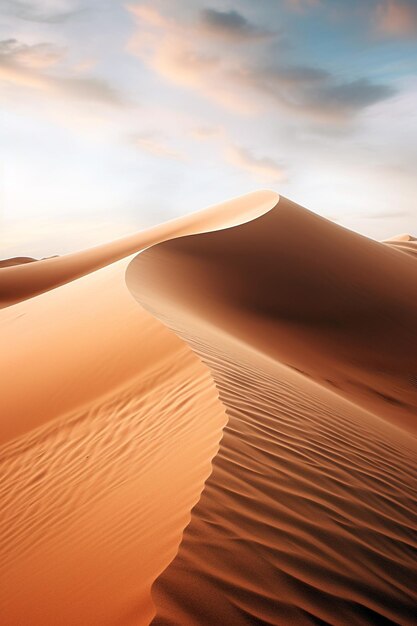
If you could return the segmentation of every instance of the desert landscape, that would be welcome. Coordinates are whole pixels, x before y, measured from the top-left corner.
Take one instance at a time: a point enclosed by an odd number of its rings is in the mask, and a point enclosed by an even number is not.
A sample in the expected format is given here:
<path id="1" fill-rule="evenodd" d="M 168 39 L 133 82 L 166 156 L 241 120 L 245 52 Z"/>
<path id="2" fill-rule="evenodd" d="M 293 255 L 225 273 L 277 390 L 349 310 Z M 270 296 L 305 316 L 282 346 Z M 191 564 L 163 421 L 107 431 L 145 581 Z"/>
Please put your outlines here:
<path id="1" fill-rule="evenodd" d="M 6 264 L 0 269 L 2 354 L 1 497 L 2 522 L 0 603 L 3 625 L 21 624 L 173 624 L 414 624 L 417 604 L 417 498 L 416 433 L 417 391 L 416 348 L 417 270 L 413 238 L 406 235 L 380 244 L 333 224 L 271 191 L 260 191 L 87 251 L 31 262 Z"/>
<path id="2" fill-rule="evenodd" d="M 417 626 L 417 0 L 0 0 L 0 626 Z"/>

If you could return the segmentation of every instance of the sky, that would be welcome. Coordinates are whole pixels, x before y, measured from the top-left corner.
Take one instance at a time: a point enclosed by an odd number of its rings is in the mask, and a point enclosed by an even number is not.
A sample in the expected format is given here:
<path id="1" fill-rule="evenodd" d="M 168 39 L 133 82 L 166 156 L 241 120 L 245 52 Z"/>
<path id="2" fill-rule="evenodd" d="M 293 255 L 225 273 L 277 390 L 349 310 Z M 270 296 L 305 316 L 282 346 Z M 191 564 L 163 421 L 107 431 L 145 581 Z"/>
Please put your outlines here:
<path id="1" fill-rule="evenodd" d="M 417 0 L 167 0 L 120 2 L 116 0 L 0 0 L 0 104 L 1 108 L 0 177 L 0 258 L 21 255 L 40 257 L 82 249 L 257 189 L 269 188 L 346 227 L 378 240 L 402 233 L 417 233 Z"/>

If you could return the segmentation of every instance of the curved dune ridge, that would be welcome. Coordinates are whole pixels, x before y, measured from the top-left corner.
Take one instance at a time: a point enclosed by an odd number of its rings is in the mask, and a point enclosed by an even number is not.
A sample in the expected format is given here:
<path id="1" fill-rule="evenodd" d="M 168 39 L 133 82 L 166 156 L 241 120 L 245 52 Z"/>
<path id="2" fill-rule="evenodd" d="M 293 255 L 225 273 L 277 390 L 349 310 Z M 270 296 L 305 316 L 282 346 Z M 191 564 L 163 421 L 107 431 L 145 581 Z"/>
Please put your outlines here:
<path id="1" fill-rule="evenodd" d="M 249 223 L 223 232 L 185 237 L 156 246 L 132 260 L 127 272 L 127 283 L 137 301 L 183 338 L 210 369 L 228 417 L 213 469 L 183 537 L 177 556 L 152 587 L 156 610 L 155 624 L 352 624 L 414 624 L 417 604 L 416 581 L 417 569 L 416 367 L 417 266 L 411 257 L 340 228 L 282 198 L 275 209 Z"/>
<path id="2" fill-rule="evenodd" d="M 176 554 L 183 530 L 210 470 L 226 418 L 210 373 L 186 345 L 136 304 L 126 287 L 124 275 L 129 258 L 94 272 L 96 266 L 130 252 L 135 239 L 136 252 L 153 237 L 220 227 L 261 214 L 276 204 L 278 196 L 272 192 L 260 192 L 219 205 L 159 228 L 145 235 L 139 234 L 99 249 L 42 261 L 22 267 L 0 269 L 0 284 L 2 296 L 0 377 L 3 385 L 0 397 L 0 471 L 1 477 L 0 606 L 1 624 L 13 626 L 30 622 L 32 626 L 51 624 L 148 624 L 153 614 L 150 585 Z M 81 271 L 90 275 L 76 279 Z"/>
<path id="3" fill-rule="evenodd" d="M 94 249 L 0 269 L 1 394 L 0 399 L 0 509 L 0 616 L 4 626 L 61 624 L 146 625 L 154 618 L 159 624 L 354 624 L 414 623 L 417 515 L 415 330 L 416 260 L 394 246 L 379 244 L 339 228 L 273 193 L 263 190 Z M 148 248 L 133 260 L 128 256 Z"/>
<path id="4" fill-rule="evenodd" d="M 269 210 L 278 202 L 279 196 L 274 192 L 265 190 L 248 194 L 239 198 L 216 205 L 195 213 L 185 216 L 121 239 L 79 252 L 43 259 L 42 262 L 15 265 L 2 267 L 0 275 L 0 308 L 16 303 L 67 283 L 98 269 L 162 241 L 183 235 L 226 228 L 253 219 Z"/>

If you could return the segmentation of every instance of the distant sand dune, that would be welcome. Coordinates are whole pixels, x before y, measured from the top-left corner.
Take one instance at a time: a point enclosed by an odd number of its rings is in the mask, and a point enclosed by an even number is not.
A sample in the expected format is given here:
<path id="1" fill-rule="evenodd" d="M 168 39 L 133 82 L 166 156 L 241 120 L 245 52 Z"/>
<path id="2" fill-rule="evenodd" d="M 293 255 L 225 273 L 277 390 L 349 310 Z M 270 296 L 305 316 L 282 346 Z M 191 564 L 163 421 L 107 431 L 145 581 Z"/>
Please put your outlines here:
<path id="1" fill-rule="evenodd" d="M 0 268 L 14 266 L 34 262 L 37 260 L 31 257 L 14 257 L 6 259 L 0 260 Z"/>
<path id="2" fill-rule="evenodd" d="M 386 240 L 384 243 L 396 249 L 411 255 L 413 256 L 417 256 L 417 239 L 411 235 L 405 234 Z"/>

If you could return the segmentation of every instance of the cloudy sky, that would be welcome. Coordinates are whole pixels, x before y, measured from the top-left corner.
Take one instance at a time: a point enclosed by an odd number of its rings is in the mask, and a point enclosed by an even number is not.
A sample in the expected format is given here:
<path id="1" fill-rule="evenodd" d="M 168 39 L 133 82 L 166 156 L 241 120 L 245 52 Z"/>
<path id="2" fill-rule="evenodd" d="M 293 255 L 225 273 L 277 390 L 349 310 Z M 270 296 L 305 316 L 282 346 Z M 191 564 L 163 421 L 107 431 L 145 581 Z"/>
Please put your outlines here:
<path id="1" fill-rule="evenodd" d="M 417 0 L 163 0 L 120 2 L 116 0 L 0 0 L 0 70 L 1 126 L 0 195 L 1 257 L 22 254 L 40 256 L 79 249 L 259 188 L 271 188 L 342 225 L 377 239 L 404 232 L 417 232 Z"/>

